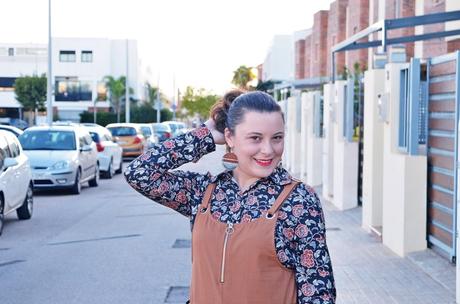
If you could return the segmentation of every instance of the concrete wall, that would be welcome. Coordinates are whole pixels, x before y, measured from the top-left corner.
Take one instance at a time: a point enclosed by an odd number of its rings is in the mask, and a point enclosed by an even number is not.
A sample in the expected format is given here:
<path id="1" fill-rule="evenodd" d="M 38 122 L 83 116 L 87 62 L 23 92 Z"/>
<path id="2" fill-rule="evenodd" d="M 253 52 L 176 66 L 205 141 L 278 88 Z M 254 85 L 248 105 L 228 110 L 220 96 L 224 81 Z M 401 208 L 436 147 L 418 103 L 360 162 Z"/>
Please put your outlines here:
<path id="1" fill-rule="evenodd" d="M 301 155 L 300 159 L 301 165 L 300 178 L 309 185 L 313 187 L 322 185 L 322 160 L 323 138 L 314 136 L 314 102 L 315 98 L 321 98 L 321 91 L 313 91 L 315 92 L 302 93 L 301 97 L 302 99 L 302 114 L 301 143 Z"/>
<path id="2" fill-rule="evenodd" d="M 288 158 L 287 163 L 287 169 L 295 176 L 299 176 L 301 167 L 300 165 L 301 161 L 300 162 L 301 157 L 300 153 L 301 149 L 301 130 L 297 126 L 297 120 L 300 115 L 298 115 L 298 111 L 297 98 L 301 97 L 294 96 L 287 99 L 287 118 L 286 123 L 288 132 L 287 133 L 288 138 L 287 145 Z"/>
<path id="3" fill-rule="evenodd" d="M 373 227 L 378 230 L 382 225 L 382 217 L 383 177 L 383 123 L 379 116 L 378 100 L 383 96 L 385 88 L 385 72 L 382 68 L 381 70 L 370 70 L 366 71 L 364 80 L 365 84 L 364 90 L 365 94 L 364 100 L 363 163 L 363 182 L 362 187 L 363 191 L 362 204 L 362 227 L 368 231 Z"/>
<path id="4" fill-rule="evenodd" d="M 427 162 L 426 156 L 410 156 L 399 152 L 397 146 L 399 107 L 399 78 L 401 65 L 391 64 L 386 66 L 385 95 L 389 104 L 388 120 L 383 127 L 383 194 L 383 222 L 382 239 L 383 243 L 398 255 L 403 256 L 414 251 L 422 250 L 427 248 L 426 235 L 426 219 L 427 215 L 426 202 Z"/>
<path id="5" fill-rule="evenodd" d="M 292 35 L 276 35 L 273 39 L 266 56 L 263 66 L 263 81 L 274 80 L 292 80 L 294 77 L 294 63 L 294 44 Z"/>
<path id="6" fill-rule="evenodd" d="M 334 99 L 335 93 L 334 84 L 329 83 L 323 86 L 323 95 L 324 101 L 323 112 L 324 134 L 323 140 L 322 163 L 323 197 L 331 201 L 332 201 L 334 194 L 334 139 L 335 135 L 334 128 L 334 122 L 336 119 L 336 113 L 334 103 Z"/>
<path id="7" fill-rule="evenodd" d="M 338 209 L 343 210 L 357 207 L 358 203 L 357 197 L 358 181 L 358 142 L 348 142 L 343 136 L 344 104 L 346 81 L 336 81 L 334 87 L 334 102 L 337 110 L 336 113 L 336 120 L 333 124 L 334 134 L 333 140 L 334 152 L 333 150 L 334 158 L 333 164 L 334 168 L 333 176 L 334 196 L 332 202 Z"/>

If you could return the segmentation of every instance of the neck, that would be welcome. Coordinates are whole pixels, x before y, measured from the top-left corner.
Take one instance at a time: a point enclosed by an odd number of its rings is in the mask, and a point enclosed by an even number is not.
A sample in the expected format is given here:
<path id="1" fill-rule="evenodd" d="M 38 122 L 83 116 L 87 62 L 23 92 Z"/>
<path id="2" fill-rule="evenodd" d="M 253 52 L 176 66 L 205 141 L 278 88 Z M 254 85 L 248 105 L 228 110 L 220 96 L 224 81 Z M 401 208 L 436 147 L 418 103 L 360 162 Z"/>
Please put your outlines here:
<path id="1" fill-rule="evenodd" d="M 235 179 L 241 191 L 245 191 L 254 183 L 260 178 L 256 177 L 251 177 L 245 174 L 240 168 L 237 168 L 233 170 L 233 176 Z"/>

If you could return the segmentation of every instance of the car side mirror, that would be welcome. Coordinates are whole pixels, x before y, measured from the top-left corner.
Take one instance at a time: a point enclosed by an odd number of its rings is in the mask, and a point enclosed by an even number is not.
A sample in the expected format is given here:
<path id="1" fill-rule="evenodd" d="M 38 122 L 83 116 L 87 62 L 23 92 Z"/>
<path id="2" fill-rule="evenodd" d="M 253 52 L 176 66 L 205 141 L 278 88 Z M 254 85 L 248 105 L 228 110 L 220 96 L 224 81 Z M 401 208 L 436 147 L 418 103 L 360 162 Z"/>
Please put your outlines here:
<path id="1" fill-rule="evenodd" d="M 10 167 L 12 167 L 18 165 L 18 161 L 14 158 L 5 158 L 3 166 L 4 171 L 5 170 Z"/>

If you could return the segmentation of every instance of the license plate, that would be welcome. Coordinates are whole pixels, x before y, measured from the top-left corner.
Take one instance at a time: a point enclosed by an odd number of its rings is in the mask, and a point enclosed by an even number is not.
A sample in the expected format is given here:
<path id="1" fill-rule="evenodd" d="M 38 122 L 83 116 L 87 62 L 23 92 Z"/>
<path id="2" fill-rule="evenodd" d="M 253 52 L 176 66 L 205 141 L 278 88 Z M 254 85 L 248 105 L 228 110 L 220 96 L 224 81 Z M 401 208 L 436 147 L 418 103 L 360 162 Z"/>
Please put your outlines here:
<path id="1" fill-rule="evenodd" d="M 125 141 L 118 141 L 118 143 L 122 145 L 127 144 L 127 142 Z"/>

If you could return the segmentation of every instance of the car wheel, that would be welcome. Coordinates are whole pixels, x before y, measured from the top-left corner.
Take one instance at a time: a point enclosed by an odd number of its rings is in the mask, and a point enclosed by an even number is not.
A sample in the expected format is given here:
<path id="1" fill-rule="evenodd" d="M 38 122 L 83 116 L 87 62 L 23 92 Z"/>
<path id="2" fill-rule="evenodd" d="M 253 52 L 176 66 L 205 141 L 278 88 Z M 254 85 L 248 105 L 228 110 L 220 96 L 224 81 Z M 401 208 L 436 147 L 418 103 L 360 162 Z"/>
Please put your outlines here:
<path id="1" fill-rule="evenodd" d="M 0 196 L 0 235 L 2 234 L 4 223 L 4 200 L 2 196 Z"/>
<path id="2" fill-rule="evenodd" d="M 80 170 L 77 170 L 76 176 L 75 178 L 75 182 L 73 186 L 72 185 L 71 193 L 74 194 L 80 194 L 81 192 L 81 184 L 80 180 L 81 176 Z"/>
<path id="3" fill-rule="evenodd" d="M 115 173 L 115 170 L 113 166 L 113 162 L 111 161 L 109 165 L 109 167 L 105 175 L 106 178 L 111 179 L 112 179 Z"/>
<path id="4" fill-rule="evenodd" d="M 97 187 L 99 182 L 99 174 L 100 176 L 99 170 L 99 166 L 100 165 L 96 164 L 96 170 L 94 178 L 89 181 L 89 186 L 92 187 Z"/>
<path id="5" fill-rule="evenodd" d="M 119 167 L 115 172 L 117 174 L 121 174 L 122 172 L 123 161 L 121 158 L 120 162 Z"/>
<path id="6" fill-rule="evenodd" d="M 17 215 L 20 220 L 26 220 L 31 218 L 33 213 L 33 188 L 31 184 L 30 183 L 27 192 L 26 197 L 21 207 L 17 209 Z"/>

